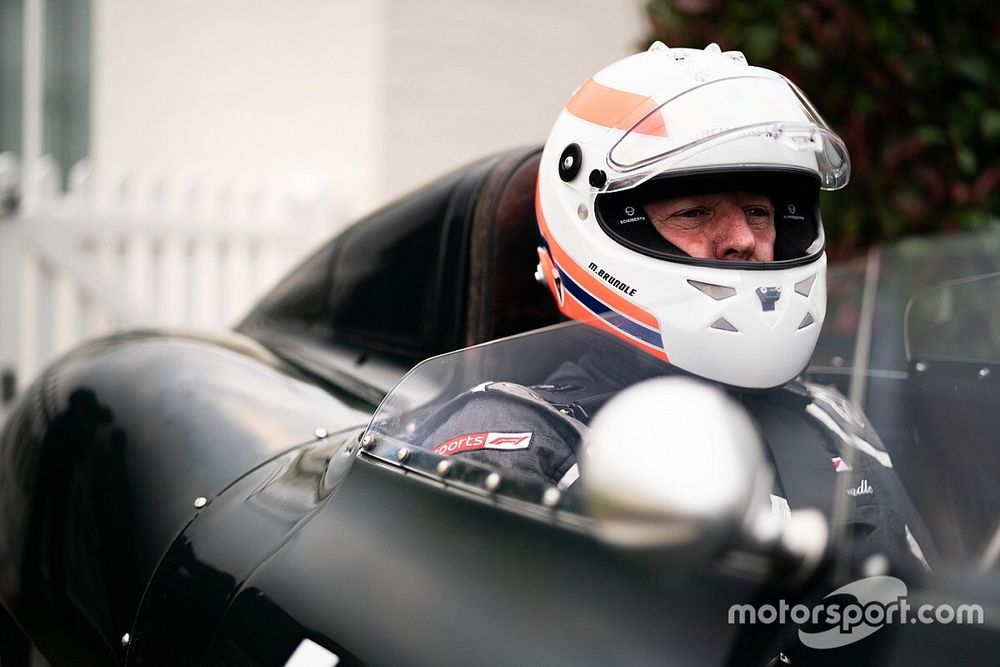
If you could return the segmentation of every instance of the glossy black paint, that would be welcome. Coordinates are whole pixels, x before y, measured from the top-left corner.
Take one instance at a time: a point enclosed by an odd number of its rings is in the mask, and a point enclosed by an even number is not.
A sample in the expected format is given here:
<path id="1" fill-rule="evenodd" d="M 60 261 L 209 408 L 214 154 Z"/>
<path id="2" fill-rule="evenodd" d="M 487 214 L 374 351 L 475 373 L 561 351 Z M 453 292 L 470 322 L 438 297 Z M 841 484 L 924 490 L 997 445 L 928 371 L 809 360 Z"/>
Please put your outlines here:
<path id="1" fill-rule="evenodd" d="M 116 336 L 84 346 L 54 365 L 33 385 L 0 434 L 0 601 L 53 664 L 214 664 L 281 665 L 305 637 L 335 652 L 344 664 L 764 664 L 776 651 L 779 627 L 728 625 L 729 605 L 814 599 L 859 576 L 860 565 L 847 563 L 794 588 L 775 589 L 764 577 L 738 576 L 721 561 L 692 562 L 681 553 L 650 554 L 613 548 L 595 538 L 583 522 L 523 511 L 356 452 L 358 434 L 377 402 L 410 366 L 427 356 L 474 342 L 468 304 L 473 245 L 490 246 L 495 236 L 470 234 L 477 214 L 490 211 L 517 170 L 537 159 L 537 148 L 488 158 L 372 215 L 323 247 L 268 296 L 239 327 L 243 335 L 208 337 L 147 333 Z M 860 664 L 993 663 L 1000 652 L 1000 635 L 993 626 L 974 628 L 931 627 L 880 632 L 853 654 Z M 912 590 L 914 600 L 983 601 L 990 609 L 1000 597 L 996 578 L 969 578 Z M 17 665 L 28 656 L 24 643 L 10 653 L 0 644 L 0 655 Z M 11 638 L 10 618 L 0 612 L 0 643 Z M 198 495 L 209 501 L 202 509 L 192 505 Z M 315 438 L 317 427 L 333 435 Z"/>
<path id="2" fill-rule="evenodd" d="M 487 158 L 369 216 L 319 250 L 276 289 L 246 319 L 239 329 L 261 343 L 240 336 L 205 338 L 146 333 L 122 335 L 83 346 L 53 366 L 32 386 L 5 426 L 0 451 L 0 515 L 5 525 L 0 550 L 0 599 L 35 643 L 56 662 L 71 657 L 75 663 L 107 663 L 121 659 L 120 638 L 131 624 L 145 586 L 166 549 L 193 514 L 193 498 L 211 496 L 279 452 L 307 440 L 315 427 L 335 429 L 364 423 L 381 397 L 418 359 L 465 344 L 469 232 L 477 205 L 491 222 L 491 204 L 525 160 L 537 159 L 537 147 Z"/>
<path id="3" fill-rule="evenodd" d="M 280 547 L 288 535 L 310 516 L 339 484 L 353 460 L 351 447 L 357 445 L 360 430 L 349 430 L 300 447 L 272 460 L 239 480 L 207 506 L 177 539 L 166 554 L 150 584 L 135 622 L 130 651 L 133 662 L 140 664 L 192 664 L 205 657 L 220 617 L 249 574 Z"/>
<path id="4" fill-rule="evenodd" d="M 336 653 L 344 664 L 661 664 L 668 654 L 680 664 L 724 664 L 740 629 L 727 624 L 726 608 L 734 601 L 749 601 L 761 589 L 760 583 L 724 574 L 714 565 L 681 567 L 669 558 L 652 561 L 607 547 L 584 532 L 525 515 L 385 465 L 350 452 L 356 438 L 331 438 L 331 446 L 299 449 L 243 478 L 200 515 L 174 544 L 150 585 L 137 621 L 130 657 L 137 664 L 188 664 L 207 655 L 209 664 L 282 664 L 307 636 Z M 330 458 L 334 472 L 325 474 L 301 464 L 301 460 Z"/>
<path id="5" fill-rule="evenodd" d="M 122 661 L 121 637 L 129 630 L 147 584 L 164 553 L 196 512 L 193 503 L 196 497 L 212 498 L 241 476 L 284 451 L 314 438 L 314 428 L 336 429 L 364 424 L 372 407 L 355 400 L 341 400 L 312 386 L 250 339 L 234 336 L 210 338 L 139 333 L 108 338 L 86 345 L 53 365 L 28 391 L 6 424 L 0 445 L 0 519 L 4 528 L 0 549 L 0 598 L 39 649 L 55 664 L 112 664 Z"/>
<path id="6" fill-rule="evenodd" d="M 679 664 L 706 665 L 766 664 L 795 627 L 729 625 L 730 604 L 813 603 L 830 591 L 839 576 L 850 582 L 860 573 L 824 571 L 794 587 L 771 586 L 766 577 L 740 576 L 716 559 L 695 562 L 683 553 L 624 551 L 599 542 L 585 527 L 561 523 L 556 516 L 514 511 L 484 495 L 461 491 L 355 452 L 356 436 L 350 432 L 292 451 L 240 480 L 203 511 L 175 542 L 152 581 L 134 627 L 130 664 L 282 665 L 305 638 L 338 655 L 341 665 Z M 805 664 L 989 664 L 1000 647 L 1000 635 L 991 627 L 892 628 L 837 652 L 811 652 Z M 912 590 L 913 604 L 945 600 L 990 604 L 1000 593 L 995 580 L 938 580 L 936 587 Z"/>

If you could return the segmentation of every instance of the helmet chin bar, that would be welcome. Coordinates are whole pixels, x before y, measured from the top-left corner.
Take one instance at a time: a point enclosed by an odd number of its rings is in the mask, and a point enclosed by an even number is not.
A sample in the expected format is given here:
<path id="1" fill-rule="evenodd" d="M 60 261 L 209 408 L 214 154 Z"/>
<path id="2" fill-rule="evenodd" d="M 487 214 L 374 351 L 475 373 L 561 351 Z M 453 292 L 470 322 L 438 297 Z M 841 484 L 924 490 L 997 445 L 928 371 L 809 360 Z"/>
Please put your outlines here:
<path id="1" fill-rule="evenodd" d="M 749 270 L 739 262 L 730 262 L 727 268 L 673 264 L 668 273 L 678 277 L 664 291 L 663 301 L 652 308 L 660 322 L 664 349 L 672 364 L 690 373 L 731 386 L 747 389 L 770 389 L 784 384 L 798 375 L 807 366 L 823 323 L 826 303 L 825 259 L 822 255 L 811 262 L 779 272 Z"/>

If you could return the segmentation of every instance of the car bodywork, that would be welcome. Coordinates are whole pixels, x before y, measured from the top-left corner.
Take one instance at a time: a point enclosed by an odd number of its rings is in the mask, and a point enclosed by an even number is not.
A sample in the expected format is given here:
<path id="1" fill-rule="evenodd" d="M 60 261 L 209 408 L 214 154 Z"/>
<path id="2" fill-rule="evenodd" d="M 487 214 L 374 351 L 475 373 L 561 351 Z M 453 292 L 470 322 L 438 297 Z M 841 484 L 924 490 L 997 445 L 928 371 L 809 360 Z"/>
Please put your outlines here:
<path id="1" fill-rule="evenodd" d="M 208 337 L 179 332 L 132 332 L 88 343 L 54 363 L 27 391 L 0 436 L 0 590 L 5 661 L 27 664 L 39 653 L 51 664 L 283 664 L 307 641 L 347 664 L 765 664 L 778 654 L 785 627 L 731 625 L 725 611 L 733 604 L 810 601 L 861 571 L 828 555 L 805 582 L 782 579 L 768 566 L 752 570 L 675 550 L 632 550 L 603 541 L 584 514 L 495 496 L 486 477 L 471 475 L 458 485 L 390 450 L 365 447 L 363 433 L 381 401 L 414 364 L 428 357 L 558 322 L 554 305 L 535 279 L 534 185 L 539 149 L 530 147 L 487 158 L 367 217 L 318 250 L 267 296 L 232 334 Z M 1000 637 L 989 627 L 939 626 L 906 632 L 861 654 L 869 658 L 980 661 L 1000 654 Z M 910 596 L 1000 602 L 1000 583 L 958 577 L 945 583 L 930 581 Z M 830 382 L 846 382 L 831 367 Z"/>

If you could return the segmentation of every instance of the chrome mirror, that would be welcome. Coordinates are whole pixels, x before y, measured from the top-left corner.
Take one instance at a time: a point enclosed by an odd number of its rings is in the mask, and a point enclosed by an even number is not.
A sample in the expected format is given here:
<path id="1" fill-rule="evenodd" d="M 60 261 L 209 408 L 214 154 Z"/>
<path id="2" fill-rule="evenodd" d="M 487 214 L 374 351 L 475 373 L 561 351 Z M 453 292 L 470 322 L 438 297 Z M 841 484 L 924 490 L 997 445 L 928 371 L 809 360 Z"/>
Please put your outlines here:
<path id="1" fill-rule="evenodd" d="M 730 547 L 757 552 L 775 550 L 816 561 L 827 544 L 826 521 L 817 511 L 793 512 L 790 520 L 772 511 L 770 494 L 773 476 L 756 426 L 746 411 L 718 387 L 687 377 L 665 377 L 645 381 L 620 393 L 596 414 L 585 442 L 581 476 L 584 501 L 601 537 L 614 544 L 631 548 L 682 549 L 693 556 L 715 552 Z"/>

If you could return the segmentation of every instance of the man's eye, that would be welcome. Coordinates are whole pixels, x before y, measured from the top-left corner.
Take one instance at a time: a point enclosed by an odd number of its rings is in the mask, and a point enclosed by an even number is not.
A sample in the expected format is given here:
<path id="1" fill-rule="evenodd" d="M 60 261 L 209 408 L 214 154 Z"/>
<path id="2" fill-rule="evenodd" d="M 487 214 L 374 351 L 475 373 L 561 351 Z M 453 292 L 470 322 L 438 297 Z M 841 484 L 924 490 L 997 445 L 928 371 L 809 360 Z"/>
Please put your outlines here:
<path id="1" fill-rule="evenodd" d="M 673 217 L 680 217 L 693 218 L 698 217 L 705 214 L 704 209 L 698 208 L 693 208 L 680 211 L 675 213 Z"/>
<path id="2" fill-rule="evenodd" d="M 753 206 L 745 208 L 745 212 L 747 216 L 754 217 L 770 217 L 770 212 L 767 208 L 760 206 Z"/>

